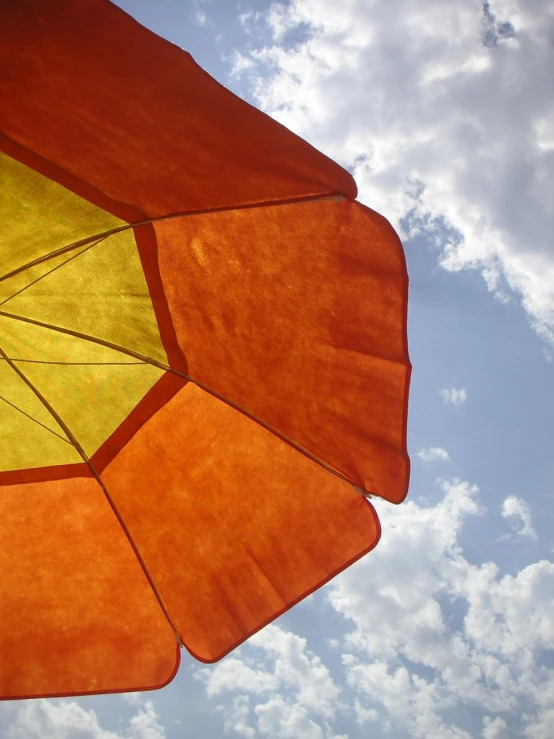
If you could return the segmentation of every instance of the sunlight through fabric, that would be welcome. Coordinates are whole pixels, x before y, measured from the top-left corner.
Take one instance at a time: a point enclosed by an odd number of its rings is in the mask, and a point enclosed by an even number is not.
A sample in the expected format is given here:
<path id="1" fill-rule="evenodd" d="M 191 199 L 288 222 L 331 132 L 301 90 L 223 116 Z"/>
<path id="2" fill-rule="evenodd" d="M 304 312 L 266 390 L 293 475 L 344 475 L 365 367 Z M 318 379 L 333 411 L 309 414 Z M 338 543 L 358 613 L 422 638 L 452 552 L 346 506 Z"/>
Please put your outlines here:
<path id="1" fill-rule="evenodd" d="M 386 219 L 356 201 L 356 186 L 350 174 L 298 137 L 221 86 L 180 49 L 152 34 L 108 1 L 25 0 L 0 7 L 0 59 L 6 84 L 1 87 L 0 179 L 0 457 L 0 698 L 21 698 L 154 689 L 165 685 L 177 672 L 181 647 L 206 663 L 218 659 L 371 550 L 380 540 L 380 522 L 368 498 L 376 495 L 398 504 L 406 497 L 409 474 L 406 433 L 410 365 L 407 348 L 407 272 L 401 243 Z"/>

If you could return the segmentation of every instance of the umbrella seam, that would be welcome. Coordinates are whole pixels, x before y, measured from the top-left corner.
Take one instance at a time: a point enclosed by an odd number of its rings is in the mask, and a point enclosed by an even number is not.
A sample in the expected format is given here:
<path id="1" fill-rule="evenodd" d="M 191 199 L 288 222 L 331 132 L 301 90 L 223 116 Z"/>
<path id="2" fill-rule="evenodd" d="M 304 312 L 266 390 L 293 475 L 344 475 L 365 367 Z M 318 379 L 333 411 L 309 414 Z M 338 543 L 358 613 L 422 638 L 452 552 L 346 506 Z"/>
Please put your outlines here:
<path id="1" fill-rule="evenodd" d="M 165 371 L 170 372 L 196 385 L 201 389 L 242 413 L 288 444 L 318 465 L 354 488 L 356 492 L 364 495 L 364 497 L 371 496 L 381 497 L 377 492 L 364 490 L 345 475 L 328 464 L 270 424 L 215 390 L 206 385 L 202 382 L 168 365 L 129 349 L 95 337 L 90 336 L 68 329 L 0 310 L 0 316 L 6 317 L 39 326 L 70 335 L 108 347 L 127 355 L 132 356 Z M 9 361 L 8 356 L 4 357 Z"/>
<path id="2" fill-rule="evenodd" d="M 45 360 L 36 360 L 11 357 L 10 359 L 15 362 L 52 365 L 71 366 L 142 366 L 146 363 L 142 361 L 132 362 L 80 362 Z M 0 357 L 0 361 L 7 361 L 2 357 Z"/>
<path id="3" fill-rule="evenodd" d="M 67 425 L 53 407 L 35 386 L 0 347 L 0 354 L 17 374 L 28 386 L 60 426 L 89 469 L 102 489 L 107 500 L 131 546 L 154 594 L 174 634 L 178 645 L 182 648 L 184 645 L 175 624 L 140 551 L 133 538 L 113 498 L 109 492 L 101 476 L 92 463 L 85 451 Z"/>
<path id="4" fill-rule="evenodd" d="M 67 444 L 73 446 L 70 441 L 59 434 L 23 410 L 3 396 L 0 396 L 0 400 L 4 402 L 23 415 L 32 421 L 51 433 Z"/>
<path id="5" fill-rule="evenodd" d="M 293 199 L 273 201 L 264 201 L 234 206 L 227 206 L 163 215 L 113 228 L 105 232 L 84 238 L 41 256 L 1 276 L 0 283 L 36 265 L 60 255 L 91 243 L 96 239 L 103 240 L 118 233 L 141 226 L 176 218 L 189 217 L 206 214 L 284 205 L 288 205 L 327 200 L 338 202 L 346 198 L 341 192 L 332 192 L 314 196 L 305 196 Z"/>
<path id="6" fill-rule="evenodd" d="M 40 281 L 67 264 L 85 253 L 93 247 L 106 240 L 107 236 L 103 236 L 88 245 L 81 251 L 75 254 L 38 277 L 36 279 L 25 285 L 17 291 L 0 302 L 0 306 L 4 305 L 8 302 L 22 293 L 29 288 L 36 284 Z"/>

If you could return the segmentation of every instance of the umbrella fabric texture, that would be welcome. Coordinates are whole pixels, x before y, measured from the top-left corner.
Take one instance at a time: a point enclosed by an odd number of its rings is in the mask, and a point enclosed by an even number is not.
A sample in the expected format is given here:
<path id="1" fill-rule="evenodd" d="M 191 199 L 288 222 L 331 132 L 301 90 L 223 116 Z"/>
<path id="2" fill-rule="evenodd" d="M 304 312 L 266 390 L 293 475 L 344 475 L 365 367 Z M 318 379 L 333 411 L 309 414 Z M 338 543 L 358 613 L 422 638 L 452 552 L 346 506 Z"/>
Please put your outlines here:
<path id="1" fill-rule="evenodd" d="M 402 246 L 386 219 L 355 201 L 357 187 L 349 174 L 310 145 L 218 84 L 185 52 L 151 33 L 105 0 L 22 0 L 0 4 L 0 439 L 0 697 L 9 698 L 150 689 L 167 684 L 177 670 L 181 645 L 202 661 L 213 662 L 373 548 L 381 535 L 378 519 L 366 493 L 398 503 L 406 496 L 409 468 L 405 437 L 410 367 L 406 340 L 407 276 Z"/>

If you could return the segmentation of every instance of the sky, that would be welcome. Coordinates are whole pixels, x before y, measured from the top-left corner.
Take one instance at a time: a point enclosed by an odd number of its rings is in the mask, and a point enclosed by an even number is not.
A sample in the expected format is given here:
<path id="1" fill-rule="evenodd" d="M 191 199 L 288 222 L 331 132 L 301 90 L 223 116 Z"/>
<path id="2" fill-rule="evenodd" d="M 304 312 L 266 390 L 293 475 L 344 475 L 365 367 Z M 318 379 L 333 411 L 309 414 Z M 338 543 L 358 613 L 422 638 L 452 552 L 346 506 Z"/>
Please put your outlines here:
<path id="1" fill-rule="evenodd" d="M 8 739 L 162 739 L 227 737 L 251 739 L 473 739 L 553 739 L 554 723 L 554 243 L 554 5 L 541 0 L 418 0 L 289 0 L 118 0 L 117 4 L 155 32 L 187 50 L 217 80 L 294 131 L 352 172 L 359 186 L 359 200 L 387 217 L 403 239 L 410 277 L 409 346 L 413 366 L 408 433 L 412 470 L 409 498 L 400 507 L 376 501 L 384 532 L 375 550 L 214 666 L 201 665 L 185 653 L 176 680 L 159 692 L 59 700 L 17 701 L 0 704 L 0 737 Z"/>

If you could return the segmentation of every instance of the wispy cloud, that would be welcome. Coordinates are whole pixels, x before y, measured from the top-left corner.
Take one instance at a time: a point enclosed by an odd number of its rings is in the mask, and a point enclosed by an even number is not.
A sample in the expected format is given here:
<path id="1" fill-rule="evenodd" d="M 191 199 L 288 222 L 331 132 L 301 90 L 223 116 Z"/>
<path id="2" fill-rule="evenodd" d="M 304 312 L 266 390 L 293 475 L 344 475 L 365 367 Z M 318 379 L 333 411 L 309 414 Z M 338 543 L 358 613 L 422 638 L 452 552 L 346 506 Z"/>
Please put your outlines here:
<path id="1" fill-rule="evenodd" d="M 467 391 L 463 388 L 444 388 L 439 391 L 442 398 L 445 404 L 449 404 L 455 407 L 459 407 L 465 403 L 467 399 Z"/>
<path id="2" fill-rule="evenodd" d="M 207 14 L 203 6 L 204 4 L 202 0 L 195 0 L 194 5 L 194 11 L 193 19 L 195 24 L 201 27 L 205 26 L 207 21 Z"/>
<path id="3" fill-rule="evenodd" d="M 507 521 L 513 532 L 519 536 L 531 539 L 536 540 L 537 536 L 532 524 L 532 515 L 526 502 L 517 496 L 511 495 L 504 500 L 502 506 L 502 515 Z"/>
<path id="4" fill-rule="evenodd" d="M 444 461 L 450 460 L 450 456 L 447 450 L 439 447 L 431 447 L 427 448 L 423 448 L 417 452 L 417 456 L 425 462 Z"/>
<path id="5" fill-rule="evenodd" d="M 254 63 L 250 57 L 246 56 L 238 51 L 235 51 L 231 57 L 232 65 L 232 69 L 231 78 L 234 79 L 241 77 L 245 72 L 253 67 Z"/>
<path id="6" fill-rule="evenodd" d="M 207 16 L 204 10 L 203 10 L 199 8 L 195 10 L 195 21 L 199 26 L 203 26 L 205 25 L 207 20 Z"/>

